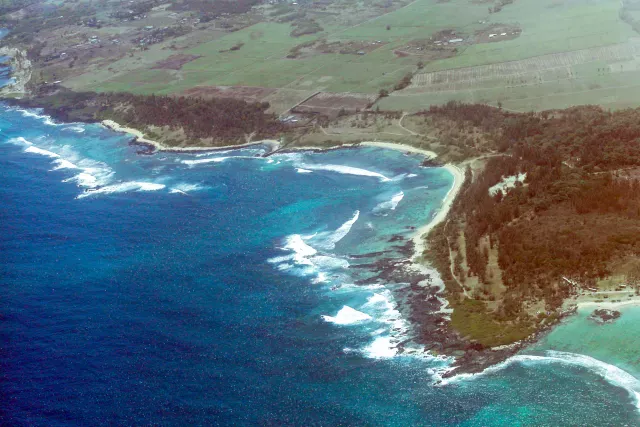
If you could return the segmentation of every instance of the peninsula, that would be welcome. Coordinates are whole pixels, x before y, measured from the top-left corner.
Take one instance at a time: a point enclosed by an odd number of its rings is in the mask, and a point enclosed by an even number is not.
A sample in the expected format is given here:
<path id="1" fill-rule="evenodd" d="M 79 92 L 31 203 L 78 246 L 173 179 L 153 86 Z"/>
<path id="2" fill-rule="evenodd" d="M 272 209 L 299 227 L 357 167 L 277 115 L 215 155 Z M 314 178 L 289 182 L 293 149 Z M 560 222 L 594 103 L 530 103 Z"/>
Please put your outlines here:
<path id="1" fill-rule="evenodd" d="M 75 9 L 70 1 L 44 7 L 36 2 L 24 0 L 3 11 L 3 22 L 12 30 L 0 52 L 11 57 L 15 81 L 3 91 L 4 103 L 39 109 L 61 121 L 95 122 L 132 135 L 134 142 L 153 150 L 198 151 L 268 143 L 272 150 L 327 149 L 367 145 L 424 155 L 424 166 L 445 166 L 454 176 L 453 186 L 432 222 L 417 229 L 407 251 L 414 265 L 436 268 L 445 287 L 412 294 L 403 310 L 415 325 L 415 339 L 433 352 L 458 358 L 457 371 L 477 371 L 515 352 L 580 304 L 625 304 L 638 301 L 640 238 L 640 109 L 609 110 L 595 105 L 579 106 L 555 93 L 554 84 L 514 72 L 524 66 L 545 69 L 559 55 L 574 67 L 592 67 L 581 59 L 598 54 L 606 63 L 629 59 L 632 38 L 612 41 L 608 47 L 585 45 L 574 51 L 556 52 L 550 43 L 529 53 L 515 52 L 500 66 L 483 63 L 477 47 L 521 38 L 522 27 L 476 18 L 485 5 L 456 1 L 474 12 L 448 29 L 428 27 L 426 34 L 394 34 L 395 24 L 422 17 L 421 2 L 396 0 L 364 8 L 359 2 L 343 0 L 306 4 L 252 1 L 220 2 L 210 11 L 193 1 L 145 1 L 127 8 L 108 2 Z M 636 33 L 628 24 L 627 4 L 608 0 L 584 13 L 612 16 L 611 26 L 630 37 Z M 588 75 L 585 102 L 597 95 L 597 85 L 610 83 L 601 68 Z M 450 86 L 463 85 L 465 94 L 482 94 L 484 104 L 464 103 Z M 492 18 L 499 17 L 505 7 L 524 14 L 518 2 L 499 2 L 488 9 Z M 513 98 L 483 85 L 493 79 L 513 87 Z M 467 81 L 459 63 L 469 63 L 468 75 L 485 76 Z M 523 99 L 538 99 L 537 92 L 549 95 L 544 101 L 523 105 Z M 362 28 L 376 35 L 374 39 L 358 36 Z M 611 108 L 627 107 L 623 95 Z M 439 1 L 434 10 L 452 6 Z M 427 282 L 423 269 L 418 282 Z M 337 24 L 324 21 L 331 15 Z M 360 17 L 354 23 L 347 14 Z M 571 76 L 562 82 L 573 85 Z"/>

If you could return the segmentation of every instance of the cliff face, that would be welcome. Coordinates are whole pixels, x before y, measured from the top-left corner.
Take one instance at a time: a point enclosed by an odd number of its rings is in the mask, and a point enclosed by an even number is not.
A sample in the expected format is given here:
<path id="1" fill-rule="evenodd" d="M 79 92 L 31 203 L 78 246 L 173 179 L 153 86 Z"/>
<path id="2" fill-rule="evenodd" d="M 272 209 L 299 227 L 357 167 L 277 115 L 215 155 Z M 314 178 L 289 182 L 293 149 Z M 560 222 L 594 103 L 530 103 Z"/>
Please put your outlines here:
<path id="1" fill-rule="evenodd" d="M 8 64 L 12 68 L 11 75 L 14 81 L 0 89 L 0 95 L 14 97 L 23 97 L 27 92 L 26 86 L 31 78 L 32 70 L 32 64 L 27 58 L 26 52 L 14 47 L 2 47 L 0 50 L 0 55 L 3 56 L 9 57 Z"/>

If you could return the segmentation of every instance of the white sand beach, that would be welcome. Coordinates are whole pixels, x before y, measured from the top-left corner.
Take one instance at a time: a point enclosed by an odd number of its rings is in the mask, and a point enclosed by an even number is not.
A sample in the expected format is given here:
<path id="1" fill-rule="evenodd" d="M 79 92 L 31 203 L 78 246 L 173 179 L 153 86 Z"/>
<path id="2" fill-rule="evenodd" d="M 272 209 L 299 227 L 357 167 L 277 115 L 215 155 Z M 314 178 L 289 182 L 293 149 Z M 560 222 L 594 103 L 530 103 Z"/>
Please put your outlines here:
<path id="1" fill-rule="evenodd" d="M 452 164 L 448 164 L 444 166 L 454 177 L 454 181 L 452 187 L 447 194 L 443 201 L 440 209 L 431 222 L 422 227 L 417 230 L 413 238 L 414 246 L 415 244 L 414 255 L 414 259 L 421 257 L 421 256 L 425 249 L 425 245 L 424 236 L 432 230 L 437 225 L 445 220 L 452 205 L 464 181 L 464 172 L 458 167 Z"/>
<path id="2" fill-rule="evenodd" d="M 413 239 L 415 246 L 414 259 L 420 258 L 425 248 L 425 243 L 423 237 L 437 225 L 444 221 L 464 181 L 464 172 L 458 167 L 452 164 L 448 164 L 444 166 L 454 177 L 453 185 L 443 201 L 439 211 L 429 223 L 417 229 Z M 236 149 L 261 144 L 269 145 L 272 151 L 277 150 L 281 144 L 278 140 L 264 140 L 238 145 L 207 147 L 170 147 L 145 137 L 144 133 L 136 129 L 124 126 L 112 120 L 103 120 L 102 125 L 112 130 L 127 133 L 136 137 L 139 142 L 152 145 L 159 151 L 183 151 L 187 152 L 200 151 L 211 151 L 223 149 Z M 382 148 L 423 155 L 430 158 L 436 158 L 437 154 L 432 151 L 422 149 L 405 144 L 374 141 L 364 141 L 360 143 L 348 144 L 330 148 L 312 147 L 291 147 L 286 150 L 323 150 L 334 149 L 342 147 L 367 146 Z"/>
<path id="3" fill-rule="evenodd" d="M 376 147 L 381 148 L 390 149 L 398 151 L 414 153 L 423 155 L 430 158 L 436 158 L 437 154 L 432 151 L 422 149 L 405 144 L 384 142 L 372 141 L 365 141 L 360 143 L 360 145 Z"/>
<path id="4" fill-rule="evenodd" d="M 275 140 L 266 140 L 256 141 L 238 145 L 216 146 L 212 146 L 200 147 L 196 146 L 192 147 L 175 147 L 167 146 L 157 141 L 146 138 L 142 131 L 132 128 L 123 126 L 112 120 L 102 120 L 102 125 L 114 131 L 127 133 L 136 137 L 139 142 L 153 146 L 160 151 L 184 152 L 203 151 L 213 151 L 227 149 L 236 149 L 263 144 L 271 146 L 272 151 L 273 150 L 280 146 L 280 142 Z"/>

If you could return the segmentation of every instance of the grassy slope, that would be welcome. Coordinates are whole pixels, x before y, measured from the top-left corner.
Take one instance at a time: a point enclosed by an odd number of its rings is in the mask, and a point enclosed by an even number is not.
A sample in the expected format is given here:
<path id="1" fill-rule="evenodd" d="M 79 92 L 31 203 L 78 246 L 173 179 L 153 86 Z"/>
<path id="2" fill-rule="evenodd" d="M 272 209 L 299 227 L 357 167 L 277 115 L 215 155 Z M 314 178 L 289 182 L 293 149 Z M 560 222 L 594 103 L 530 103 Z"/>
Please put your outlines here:
<path id="1" fill-rule="evenodd" d="M 379 89 L 391 87 L 408 72 L 414 70 L 419 57 L 398 58 L 392 51 L 411 40 L 427 38 L 439 30 L 454 28 L 464 34 L 470 34 L 492 23 L 516 24 L 522 28 L 522 35 L 514 40 L 468 46 L 458 56 L 428 63 L 424 71 L 434 71 L 523 59 L 546 54 L 622 43 L 637 35 L 618 16 L 620 5 L 619 0 L 601 0 L 593 3 L 517 0 L 497 14 L 488 14 L 487 4 L 475 4 L 468 0 L 455 0 L 440 4 L 435 0 L 417 0 L 406 7 L 349 28 L 325 24 L 326 33 L 298 38 L 290 37 L 290 24 L 261 23 L 204 43 L 183 53 L 202 55 L 199 59 L 185 65 L 181 71 L 149 70 L 148 65 L 174 52 L 156 47 L 133 58 L 124 58 L 118 67 L 132 70 L 114 77 L 103 70 L 71 80 L 73 87 L 101 91 L 131 91 L 135 93 L 176 93 L 197 85 L 262 86 L 309 92 L 319 91 L 376 93 Z M 500 100 L 506 108 L 520 111 L 558 108 L 587 103 L 600 103 L 609 107 L 631 106 L 640 94 L 640 86 L 633 83 L 640 79 L 639 64 L 612 64 L 593 62 L 558 70 L 517 75 L 526 83 L 515 87 L 502 77 L 456 86 L 454 91 L 431 93 L 404 92 L 382 99 L 379 104 L 381 109 L 415 111 L 451 100 L 496 104 Z M 363 56 L 327 54 L 292 60 L 285 57 L 293 46 L 320 36 L 333 40 L 386 41 L 386 44 Z M 239 51 L 221 52 L 240 42 L 245 44 Z M 595 71 L 611 65 L 612 72 L 604 75 Z M 282 105 L 295 104 L 296 95 L 286 98 Z"/>

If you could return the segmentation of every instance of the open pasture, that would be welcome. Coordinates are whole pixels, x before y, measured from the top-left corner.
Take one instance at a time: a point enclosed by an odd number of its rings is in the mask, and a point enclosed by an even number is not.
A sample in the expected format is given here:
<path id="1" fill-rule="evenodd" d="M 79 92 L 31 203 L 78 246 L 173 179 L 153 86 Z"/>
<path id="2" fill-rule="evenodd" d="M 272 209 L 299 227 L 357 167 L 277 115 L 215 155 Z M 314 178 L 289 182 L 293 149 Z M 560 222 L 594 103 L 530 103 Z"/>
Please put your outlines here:
<path id="1" fill-rule="evenodd" d="M 138 93 L 183 93 L 194 87 L 255 87 L 265 97 L 253 96 L 249 98 L 279 103 L 274 111 L 283 112 L 315 93 L 360 94 L 373 97 L 382 89 L 390 90 L 408 73 L 416 73 L 418 62 L 424 62 L 424 68 L 414 76 L 410 86 L 378 101 L 380 108 L 413 111 L 451 100 L 510 104 L 515 109 L 526 109 L 526 99 L 532 100 L 531 109 L 550 104 L 562 93 L 581 93 L 575 100 L 599 103 L 600 92 L 584 93 L 619 84 L 607 83 L 605 75 L 635 70 L 640 42 L 633 41 L 638 35 L 619 17 L 621 4 L 618 0 L 516 0 L 496 13 L 488 13 L 489 3 L 470 0 L 416 0 L 388 13 L 373 17 L 335 16 L 336 11 L 315 17 L 326 31 L 316 34 L 292 38 L 289 23 L 264 22 L 170 53 L 196 59 L 182 65 L 180 70 L 150 70 L 146 52 L 140 52 L 140 67 L 87 86 L 94 90 L 132 90 Z M 463 40 L 456 47 L 455 54 L 436 59 L 418 54 L 398 55 L 397 51 L 451 30 Z M 354 54 L 313 52 L 290 58 L 291 50 L 302 44 L 319 40 L 323 43 L 364 43 L 373 47 Z M 489 40 L 488 34 L 496 28 L 511 28 L 518 32 L 516 37 Z M 341 109 L 339 101 L 336 106 L 320 105 L 325 109 Z M 543 103 L 533 100 L 554 95 Z M 167 53 L 154 61 L 168 58 Z M 560 104 L 566 105 L 566 94 Z"/>

